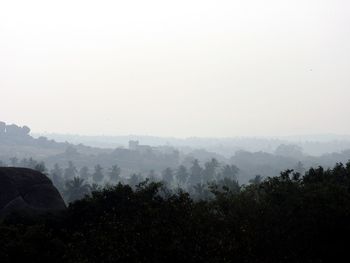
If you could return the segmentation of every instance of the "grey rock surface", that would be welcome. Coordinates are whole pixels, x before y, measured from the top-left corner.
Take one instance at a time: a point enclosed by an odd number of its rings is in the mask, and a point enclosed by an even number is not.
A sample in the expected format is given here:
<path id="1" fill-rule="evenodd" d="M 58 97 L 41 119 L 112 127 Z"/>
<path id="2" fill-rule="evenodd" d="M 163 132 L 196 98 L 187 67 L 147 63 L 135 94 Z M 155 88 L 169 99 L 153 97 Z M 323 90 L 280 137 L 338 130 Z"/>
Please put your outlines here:
<path id="1" fill-rule="evenodd" d="M 53 185 L 50 179 L 45 175 L 37 171 L 24 168 L 4 167 L 0 167 L 0 216 L 8 214 L 15 211 L 22 211 L 27 210 L 37 212 L 53 212 L 62 210 L 66 208 L 66 206 L 59 192 Z"/>

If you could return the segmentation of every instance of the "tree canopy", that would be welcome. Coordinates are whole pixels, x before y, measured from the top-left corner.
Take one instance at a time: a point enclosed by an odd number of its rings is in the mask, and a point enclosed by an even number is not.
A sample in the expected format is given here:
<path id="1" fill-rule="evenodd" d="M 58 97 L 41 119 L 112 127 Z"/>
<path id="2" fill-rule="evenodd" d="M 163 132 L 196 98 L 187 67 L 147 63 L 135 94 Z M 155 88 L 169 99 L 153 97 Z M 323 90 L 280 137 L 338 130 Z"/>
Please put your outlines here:
<path id="1" fill-rule="evenodd" d="M 239 186 L 232 176 L 221 184 L 208 188 L 214 198 L 193 200 L 189 194 L 181 190 L 171 190 L 158 183 L 146 181 L 138 184 L 135 188 L 128 185 L 119 184 L 101 189 L 96 188 L 91 194 L 71 204 L 66 211 L 59 215 L 36 218 L 14 215 L 4 220 L 0 225 L 0 257 L 3 262 L 33 261 L 38 262 L 255 262 L 336 262 L 339 258 L 347 256 L 347 249 L 350 239 L 350 163 L 336 165 L 333 169 L 313 168 L 302 174 L 289 170 L 282 172 L 279 177 L 257 178 L 247 185 Z M 82 180 L 74 178 L 70 187 L 80 189 L 83 184 Z"/>

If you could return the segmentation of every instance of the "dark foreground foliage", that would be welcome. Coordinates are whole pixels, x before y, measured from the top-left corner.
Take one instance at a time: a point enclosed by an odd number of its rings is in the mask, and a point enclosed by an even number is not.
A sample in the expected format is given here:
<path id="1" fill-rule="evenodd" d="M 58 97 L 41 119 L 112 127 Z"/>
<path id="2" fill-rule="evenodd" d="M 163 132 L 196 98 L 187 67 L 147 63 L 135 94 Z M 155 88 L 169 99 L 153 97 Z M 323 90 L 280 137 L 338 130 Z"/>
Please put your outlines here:
<path id="1" fill-rule="evenodd" d="M 194 202 L 186 192 L 170 192 L 157 183 L 143 183 L 135 191 L 127 185 L 119 185 L 94 192 L 92 196 L 85 198 L 70 205 L 66 211 L 59 215 L 36 217 L 12 216 L 0 224 L 0 262 L 166 262 L 335 262 L 340 258 L 347 259 L 350 236 L 350 162 L 345 166 L 341 164 L 330 170 L 321 168 L 309 170 L 304 177 L 290 171 L 283 172 L 279 177 L 269 178 L 262 182 L 243 187 L 238 191 L 233 192 L 228 189 L 213 188 L 215 199 Z"/>

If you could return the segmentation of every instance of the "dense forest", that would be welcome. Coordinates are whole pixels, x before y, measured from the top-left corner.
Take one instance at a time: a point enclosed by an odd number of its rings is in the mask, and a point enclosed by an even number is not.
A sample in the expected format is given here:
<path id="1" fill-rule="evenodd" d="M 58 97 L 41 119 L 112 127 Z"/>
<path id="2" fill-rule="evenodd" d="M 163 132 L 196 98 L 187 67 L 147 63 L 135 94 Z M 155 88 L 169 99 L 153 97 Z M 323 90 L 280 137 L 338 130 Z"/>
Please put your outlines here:
<path id="1" fill-rule="evenodd" d="M 140 183 L 135 187 L 120 183 L 94 190 L 83 198 L 70 204 L 68 209 L 58 214 L 35 215 L 31 214 L 13 214 L 2 220 L 0 227 L 0 254 L 1 262 L 235 262 L 334 262 L 338 259 L 347 257 L 350 232 L 349 224 L 350 216 L 350 162 L 345 165 L 337 164 L 333 169 L 315 168 L 310 169 L 303 174 L 289 170 L 283 172 L 277 177 L 269 177 L 263 180 L 253 180 L 247 185 L 237 185 L 233 188 L 226 185 L 211 184 L 209 189 L 213 197 L 193 199 L 189 193 L 181 189 L 169 189 L 166 185 L 148 180 Z"/>

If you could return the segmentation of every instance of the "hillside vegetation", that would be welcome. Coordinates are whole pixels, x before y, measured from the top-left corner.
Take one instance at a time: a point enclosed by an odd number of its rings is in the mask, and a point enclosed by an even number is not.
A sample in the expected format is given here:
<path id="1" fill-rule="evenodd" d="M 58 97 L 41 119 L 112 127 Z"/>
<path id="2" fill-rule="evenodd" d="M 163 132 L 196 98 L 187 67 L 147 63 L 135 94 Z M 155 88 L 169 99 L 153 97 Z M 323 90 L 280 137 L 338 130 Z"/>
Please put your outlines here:
<path id="1" fill-rule="evenodd" d="M 0 254 L 1 262 L 154 262 L 318 262 L 334 262 L 348 254 L 347 249 L 350 239 L 350 162 L 346 165 L 338 164 L 332 169 L 315 168 L 309 170 L 303 175 L 287 170 L 277 177 L 253 181 L 248 185 L 233 190 L 226 186 L 212 185 L 213 198 L 193 200 L 188 193 L 178 190 L 170 190 L 158 183 L 143 182 L 134 189 L 127 185 L 120 184 L 95 191 L 90 195 L 73 203 L 59 216 L 48 216 L 37 218 L 13 215 L 2 222 L 0 226 Z"/>

